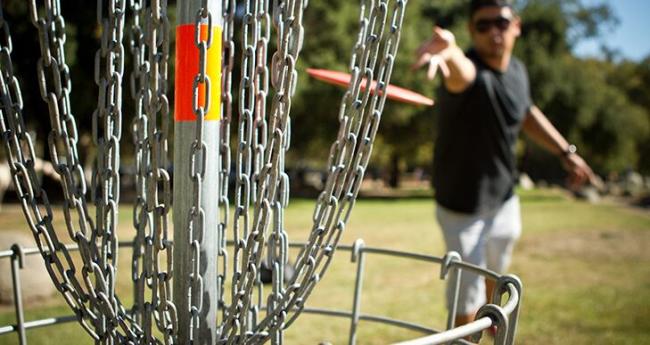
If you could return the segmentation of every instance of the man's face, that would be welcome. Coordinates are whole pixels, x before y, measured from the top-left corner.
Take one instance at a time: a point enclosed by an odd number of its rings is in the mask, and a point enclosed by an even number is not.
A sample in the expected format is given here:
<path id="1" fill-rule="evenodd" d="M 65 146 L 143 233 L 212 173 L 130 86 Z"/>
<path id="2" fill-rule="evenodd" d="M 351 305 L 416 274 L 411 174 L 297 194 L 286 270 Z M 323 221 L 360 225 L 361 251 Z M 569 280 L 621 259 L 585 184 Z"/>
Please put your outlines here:
<path id="1" fill-rule="evenodd" d="M 512 52 L 516 39 L 521 33 L 519 18 L 515 16 L 512 10 L 508 7 L 491 6 L 484 7 L 475 12 L 469 25 L 470 33 L 475 47 L 479 54 L 488 58 L 502 58 L 504 54 Z"/>

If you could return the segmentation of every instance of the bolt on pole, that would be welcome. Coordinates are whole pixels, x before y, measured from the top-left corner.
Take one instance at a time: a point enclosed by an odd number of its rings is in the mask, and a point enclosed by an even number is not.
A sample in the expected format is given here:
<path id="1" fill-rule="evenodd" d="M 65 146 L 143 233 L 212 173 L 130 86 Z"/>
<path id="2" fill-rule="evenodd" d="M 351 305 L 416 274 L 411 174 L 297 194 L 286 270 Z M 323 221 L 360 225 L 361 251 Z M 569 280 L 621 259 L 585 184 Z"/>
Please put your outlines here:
<path id="1" fill-rule="evenodd" d="M 219 146 L 221 107 L 221 53 L 222 9 L 221 0 L 179 0 L 177 7 L 176 46 L 174 151 L 173 205 L 174 239 L 173 267 L 174 271 L 173 300 L 178 309 L 178 338 L 182 344 L 215 344 L 217 340 L 217 318 L 218 312 L 217 279 L 218 227 L 219 217 L 218 200 L 219 190 Z"/>

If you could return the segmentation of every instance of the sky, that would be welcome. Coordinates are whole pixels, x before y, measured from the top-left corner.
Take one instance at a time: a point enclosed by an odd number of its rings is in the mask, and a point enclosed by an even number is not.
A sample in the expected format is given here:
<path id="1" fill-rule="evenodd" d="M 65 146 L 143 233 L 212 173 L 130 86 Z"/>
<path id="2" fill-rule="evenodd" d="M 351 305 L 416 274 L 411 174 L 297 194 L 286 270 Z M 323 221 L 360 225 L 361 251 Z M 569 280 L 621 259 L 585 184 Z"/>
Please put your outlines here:
<path id="1" fill-rule="evenodd" d="M 575 49 L 575 53 L 581 56 L 600 56 L 600 47 L 603 42 L 608 46 L 619 50 L 624 58 L 630 59 L 638 61 L 650 55 L 650 0 L 605 0 L 613 9 L 615 14 L 619 19 L 619 25 L 614 28 L 612 32 L 604 33 L 602 37 L 597 40 L 586 41 L 578 45 Z M 599 3 L 603 1 L 592 0 L 588 0 L 584 3 Z"/>

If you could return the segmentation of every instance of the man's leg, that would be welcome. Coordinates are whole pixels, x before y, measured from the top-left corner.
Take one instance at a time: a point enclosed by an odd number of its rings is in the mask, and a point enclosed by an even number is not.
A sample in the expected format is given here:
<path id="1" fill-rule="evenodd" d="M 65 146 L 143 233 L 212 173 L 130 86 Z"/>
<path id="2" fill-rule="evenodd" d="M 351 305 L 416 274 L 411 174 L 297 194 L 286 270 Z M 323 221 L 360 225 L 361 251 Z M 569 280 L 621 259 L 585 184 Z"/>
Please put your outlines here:
<path id="1" fill-rule="evenodd" d="M 511 262 L 513 250 L 517 240 L 520 236 L 522 227 L 521 223 L 520 206 L 518 196 L 512 196 L 502 207 L 496 214 L 488 232 L 488 236 L 486 242 L 486 248 L 487 268 L 500 274 L 505 273 Z M 496 282 L 486 278 L 486 300 L 491 301 Z"/>
<path id="2" fill-rule="evenodd" d="M 505 273 L 510 264 L 515 243 L 516 243 L 516 238 L 489 238 L 486 246 L 487 268 L 500 274 Z M 486 302 L 491 303 L 493 294 L 496 284 L 495 280 L 485 279 L 485 284 Z"/>
<path id="3" fill-rule="evenodd" d="M 495 290 L 496 283 L 494 280 L 490 279 L 484 278 L 485 280 L 486 291 L 485 289 L 486 297 L 487 304 L 488 303 L 492 303 L 492 299 L 494 288 Z"/>
<path id="4" fill-rule="evenodd" d="M 443 231 L 444 238 L 446 243 L 447 251 L 455 251 L 459 253 L 464 261 L 480 266 L 485 267 L 485 241 L 486 235 L 485 228 L 486 222 L 479 216 L 462 214 L 451 211 L 438 206 L 436 212 L 439 223 Z M 475 314 L 479 307 L 484 304 L 485 286 L 482 277 L 470 272 L 462 272 L 458 298 L 458 306 L 456 319 L 456 325 L 466 324 L 474 320 Z M 452 284 L 447 284 L 447 307 L 450 308 L 453 302 Z"/>

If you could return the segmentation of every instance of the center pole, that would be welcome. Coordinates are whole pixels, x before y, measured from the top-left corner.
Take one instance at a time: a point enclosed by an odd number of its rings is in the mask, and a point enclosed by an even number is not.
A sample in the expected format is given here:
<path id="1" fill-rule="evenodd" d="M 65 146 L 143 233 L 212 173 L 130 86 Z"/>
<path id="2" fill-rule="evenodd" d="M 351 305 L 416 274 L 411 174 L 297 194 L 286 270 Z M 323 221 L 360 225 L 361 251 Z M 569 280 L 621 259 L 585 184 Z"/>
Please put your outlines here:
<path id="1" fill-rule="evenodd" d="M 177 7 L 175 89 L 175 115 L 174 140 L 173 195 L 174 246 L 173 261 L 174 276 L 173 283 L 173 299 L 178 311 L 178 338 L 181 344 L 215 344 L 217 340 L 218 289 L 217 280 L 218 229 L 219 215 L 218 201 L 219 191 L 219 151 L 221 95 L 221 47 L 222 15 L 221 0 L 179 0 Z"/>

